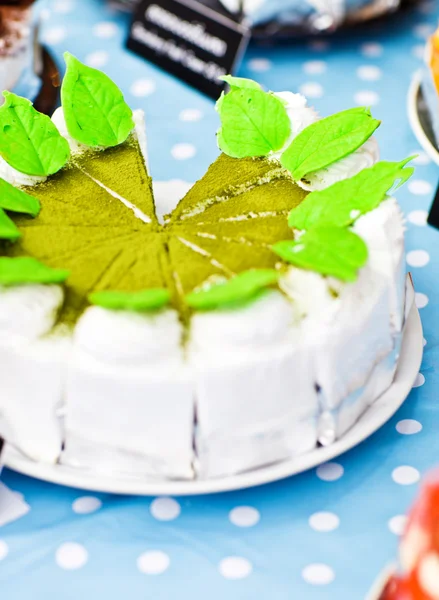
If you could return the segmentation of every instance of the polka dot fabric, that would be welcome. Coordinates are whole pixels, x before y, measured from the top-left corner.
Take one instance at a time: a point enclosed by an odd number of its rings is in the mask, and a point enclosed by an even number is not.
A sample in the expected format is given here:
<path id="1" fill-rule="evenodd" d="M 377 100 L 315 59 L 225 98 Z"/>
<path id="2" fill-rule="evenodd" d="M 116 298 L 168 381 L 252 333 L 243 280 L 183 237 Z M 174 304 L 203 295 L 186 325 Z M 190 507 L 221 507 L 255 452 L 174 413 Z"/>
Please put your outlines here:
<path id="1" fill-rule="evenodd" d="M 0 528 L 0 587 L 3 597 L 13 599 L 33 597 L 37 600 L 94 600 L 97 596 L 107 600 L 157 598 L 165 600 L 259 600 L 324 599 L 353 600 L 363 598 L 379 571 L 395 557 L 399 534 L 403 531 L 406 512 L 418 489 L 421 476 L 439 461 L 439 407 L 437 402 L 439 350 L 439 232 L 426 225 L 426 217 L 438 179 L 438 170 L 418 146 L 406 117 L 406 94 L 412 74 L 421 66 L 425 38 L 437 23 L 439 8 L 430 0 L 385 22 L 374 24 L 327 39 L 304 40 L 287 46 L 250 46 L 238 75 L 257 79 L 269 89 L 303 91 L 323 116 L 363 103 L 371 106 L 375 116 L 384 122 L 377 133 L 384 160 L 396 160 L 415 154 L 416 175 L 397 195 L 407 219 L 407 267 L 412 272 L 427 342 L 423 364 L 410 397 L 394 418 L 367 441 L 335 461 L 290 479 L 258 488 L 214 496 L 187 498 L 140 498 L 106 495 L 59 487 L 3 470 L 2 480 L 10 490 L 20 493 L 31 510 L 24 516 Z M 101 0 L 46 0 L 42 35 L 61 65 L 62 52 L 67 49 L 92 66 L 102 68 L 120 84 L 130 105 L 146 111 L 150 165 L 154 179 L 196 181 L 218 154 L 214 137 L 218 124 L 213 102 L 124 49 L 129 18 L 113 11 Z"/>

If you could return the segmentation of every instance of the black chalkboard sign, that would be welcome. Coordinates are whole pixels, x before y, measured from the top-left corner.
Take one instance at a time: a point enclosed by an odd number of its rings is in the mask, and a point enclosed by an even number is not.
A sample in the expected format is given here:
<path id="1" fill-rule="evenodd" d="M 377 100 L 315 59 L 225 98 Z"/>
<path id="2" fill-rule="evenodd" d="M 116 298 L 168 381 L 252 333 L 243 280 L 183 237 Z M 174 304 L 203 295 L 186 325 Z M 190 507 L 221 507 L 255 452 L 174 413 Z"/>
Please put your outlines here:
<path id="1" fill-rule="evenodd" d="M 202 4 L 196 0 L 142 0 L 134 11 L 127 47 L 216 100 L 226 85 L 218 77 L 235 71 L 250 39 L 250 27 L 237 16 L 231 15 L 215 0 Z"/>

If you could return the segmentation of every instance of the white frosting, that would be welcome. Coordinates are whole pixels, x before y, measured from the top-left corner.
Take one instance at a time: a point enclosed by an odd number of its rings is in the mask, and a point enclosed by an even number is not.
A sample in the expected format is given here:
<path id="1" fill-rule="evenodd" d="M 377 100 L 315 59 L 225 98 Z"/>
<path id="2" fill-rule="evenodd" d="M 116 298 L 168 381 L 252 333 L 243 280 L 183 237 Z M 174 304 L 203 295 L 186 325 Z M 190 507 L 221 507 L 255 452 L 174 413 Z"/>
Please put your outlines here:
<path id="1" fill-rule="evenodd" d="M 291 134 L 285 145 L 280 151 L 273 153 L 273 157 L 279 160 L 282 154 L 289 146 L 295 137 L 303 130 L 310 125 L 319 120 L 318 114 L 313 107 L 308 107 L 306 98 L 301 94 L 289 92 L 282 92 L 274 94 L 274 95 L 283 101 L 288 116 L 291 124 Z"/>
<path id="2" fill-rule="evenodd" d="M 368 264 L 370 269 L 382 275 L 389 282 L 389 296 L 391 324 L 394 331 L 400 332 L 402 328 L 404 315 L 405 285 L 405 271 L 406 273 L 404 246 L 404 218 L 399 206 L 394 198 L 389 198 L 376 209 L 365 214 L 356 221 L 353 230 L 362 237 L 368 246 L 369 252 Z"/>
<path id="3" fill-rule="evenodd" d="M 55 125 L 62 136 L 68 141 L 72 154 L 84 151 L 88 148 L 86 145 L 81 144 L 75 140 L 71 137 L 68 131 L 67 126 L 64 115 L 63 108 L 59 106 L 55 111 L 52 116 L 52 121 Z"/>
<path id="4" fill-rule="evenodd" d="M 303 189 L 313 191 L 323 189 L 339 181 L 352 177 L 364 169 L 373 166 L 379 159 L 379 147 L 376 139 L 372 137 L 353 153 L 321 170 L 308 174 L 305 181 L 297 182 Z M 290 120 L 292 132 L 287 142 L 280 151 L 273 153 L 273 158 L 279 160 L 282 154 L 289 146 L 295 137 L 305 128 L 319 120 L 319 115 L 315 110 L 307 105 L 307 100 L 303 95 L 290 92 L 282 92 L 274 94 L 284 102 L 287 113 Z"/>
<path id="5" fill-rule="evenodd" d="M 180 357 L 181 353 L 180 347 L 182 340 L 182 329 L 176 312 L 172 310 L 148 313 L 139 313 L 124 311 L 113 311 L 95 306 L 87 309 L 76 326 L 74 336 L 75 346 L 98 360 L 102 360 L 107 363 L 130 364 L 147 361 L 152 362 Z"/>
<path id="6" fill-rule="evenodd" d="M 24 174 L 20 172 L 12 167 L 0 156 L 0 177 L 10 183 L 18 187 L 21 186 L 32 186 L 38 183 L 43 182 L 48 178 L 44 177 L 34 176 Z"/>
<path id="7" fill-rule="evenodd" d="M 72 154 L 80 153 L 89 149 L 89 147 L 74 140 L 70 134 L 69 134 L 62 107 L 58 107 L 52 115 L 52 120 L 55 125 L 62 136 L 68 141 Z M 142 155 L 147 163 L 147 152 L 146 133 L 144 111 L 141 110 L 137 110 L 133 112 L 133 119 L 135 126 L 135 134 L 138 140 Z"/>
<path id="8" fill-rule="evenodd" d="M 11 342 L 11 336 L 17 336 L 30 340 L 43 336 L 51 330 L 55 321 L 57 313 L 63 301 L 63 288 L 56 285 L 42 285 L 31 284 L 12 287 L 0 287 L 0 342 L 6 338 Z"/>
<path id="9" fill-rule="evenodd" d="M 285 341 L 288 337 L 293 320 L 293 314 L 291 305 L 280 292 L 271 291 L 244 307 L 195 313 L 192 318 L 190 332 L 192 350 L 203 353 L 207 351 L 223 353 L 228 348 L 237 348 L 252 347 L 267 343 L 275 343 Z"/>
<path id="10" fill-rule="evenodd" d="M 197 419 L 196 442 L 199 472 L 204 477 L 213 477 L 237 472 L 279 460 L 311 449 L 316 443 L 316 424 L 318 409 L 317 395 L 314 388 L 310 359 L 311 349 L 293 341 L 299 338 L 298 332 L 293 326 L 293 311 L 289 302 L 278 292 L 273 291 L 240 310 L 219 310 L 212 313 L 199 313 L 194 316 L 191 325 L 191 341 L 189 359 L 195 373 L 195 394 L 197 405 Z"/>
<path id="11" fill-rule="evenodd" d="M 367 140 L 359 149 L 340 160 L 323 169 L 311 173 L 306 176 L 307 182 L 301 181 L 297 183 L 303 188 L 310 191 L 321 190 L 339 181 L 352 177 L 364 169 L 373 166 L 379 159 L 379 147 L 376 139 L 372 137 Z"/>
<path id="12" fill-rule="evenodd" d="M 194 416 L 193 390 L 188 369 L 184 365 L 181 343 L 182 327 L 175 312 L 170 309 L 153 315 L 118 312 L 94 307 L 87 310 L 76 327 L 73 354 L 69 367 L 66 395 L 67 403 L 65 421 L 66 432 L 63 462 L 77 466 L 114 472 L 115 464 L 126 473 L 148 474 L 179 478 L 193 477 L 192 465 L 193 455 L 192 440 Z"/>
<path id="13" fill-rule="evenodd" d="M 280 287 L 293 302 L 293 306 L 298 317 L 302 317 L 309 316 L 310 318 L 325 314 L 330 318 L 331 314 L 338 308 L 335 299 L 335 295 L 340 293 L 344 285 L 338 280 L 323 277 L 317 273 L 297 268 L 288 268 L 280 280 Z"/>
<path id="14" fill-rule="evenodd" d="M 55 336 L 43 337 L 54 325 L 57 312 L 63 301 L 63 290 L 58 286 L 27 285 L 14 288 L 1 288 L 0 293 L 0 363 L 2 367 L 0 406 L 0 431 L 2 435 L 28 455 L 37 460 L 55 462 L 60 453 L 62 438 L 61 426 L 57 414 L 62 402 L 62 392 L 69 349 L 69 339 Z"/>

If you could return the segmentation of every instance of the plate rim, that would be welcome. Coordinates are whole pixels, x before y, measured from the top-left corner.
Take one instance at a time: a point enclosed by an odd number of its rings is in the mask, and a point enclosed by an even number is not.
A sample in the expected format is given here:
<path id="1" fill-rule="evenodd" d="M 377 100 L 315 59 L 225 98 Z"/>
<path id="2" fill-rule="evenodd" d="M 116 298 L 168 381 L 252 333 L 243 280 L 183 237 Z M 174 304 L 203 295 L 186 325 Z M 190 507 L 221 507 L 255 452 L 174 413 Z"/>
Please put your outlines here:
<path id="1" fill-rule="evenodd" d="M 407 98 L 407 112 L 411 128 L 417 140 L 429 157 L 439 166 L 439 151 L 432 143 L 426 134 L 419 117 L 418 102 L 418 97 L 421 90 L 422 74 L 422 70 L 418 70 L 413 76 L 409 88 Z"/>
<path id="2" fill-rule="evenodd" d="M 396 375 L 391 387 L 365 412 L 357 423 L 339 440 L 327 447 L 321 447 L 298 457 L 237 475 L 212 479 L 184 481 L 165 480 L 128 477 L 111 477 L 97 474 L 91 471 L 81 470 L 59 464 L 53 465 L 33 461 L 6 443 L 4 450 L 4 465 L 13 471 L 48 482 L 95 492 L 141 496 L 186 496 L 201 495 L 234 491 L 272 483 L 306 471 L 345 453 L 366 440 L 390 419 L 404 403 L 412 388 L 422 362 L 423 348 L 423 332 L 419 311 L 413 302 L 406 321 Z"/>

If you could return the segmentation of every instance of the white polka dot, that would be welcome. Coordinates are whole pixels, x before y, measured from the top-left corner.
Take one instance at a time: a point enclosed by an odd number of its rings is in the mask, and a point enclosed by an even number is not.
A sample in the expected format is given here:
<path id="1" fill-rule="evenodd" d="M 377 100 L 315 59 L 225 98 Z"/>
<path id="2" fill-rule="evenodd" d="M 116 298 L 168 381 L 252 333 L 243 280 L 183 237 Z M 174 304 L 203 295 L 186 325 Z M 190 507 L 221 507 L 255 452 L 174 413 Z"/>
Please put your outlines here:
<path id="1" fill-rule="evenodd" d="M 270 70 L 272 66 L 272 64 L 270 60 L 263 58 L 254 58 L 256 59 L 251 59 L 248 64 L 249 69 L 255 72 L 264 72 Z"/>
<path id="2" fill-rule="evenodd" d="M 140 572 L 147 575 L 158 575 L 164 573 L 168 569 L 170 564 L 170 560 L 169 556 L 165 553 L 161 551 L 149 551 L 140 555 L 137 560 L 137 567 Z"/>
<path id="3" fill-rule="evenodd" d="M 417 292 L 415 294 L 415 303 L 417 307 L 417 308 L 421 309 L 427 306 L 429 302 L 429 299 L 427 295 L 423 293 Z"/>
<path id="4" fill-rule="evenodd" d="M 316 82 L 308 82 L 301 85 L 299 89 L 302 94 L 309 98 L 319 98 L 323 96 L 324 92 L 322 85 Z"/>
<path id="5" fill-rule="evenodd" d="M 46 21 L 50 19 L 51 17 L 51 11 L 46 8 L 44 8 L 40 13 L 40 17 L 41 21 Z"/>
<path id="6" fill-rule="evenodd" d="M 325 40 L 315 39 L 317 40 L 313 40 L 308 44 L 309 49 L 315 52 L 323 52 L 327 51 L 330 47 L 329 41 Z"/>
<path id="7" fill-rule="evenodd" d="M 96 37 L 106 39 L 110 38 L 114 36 L 118 33 L 118 27 L 115 23 L 111 22 L 102 22 L 97 24 L 93 28 L 93 33 Z"/>
<path id="8" fill-rule="evenodd" d="M 75 570 L 81 568 L 87 563 L 88 557 L 88 552 L 81 544 L 70 542 L 63 544 L 57 549 L 55 559 L 58 566 L 67 570 Z"/>
<path id="9" fill-rule="evenodd" d="M 361 45 L 360 50 L 361 54 L 366 57 L 371 58 L 376 58 L 381 56 L 383 52 L 383 48 L 381 44 L 374 42 L 369 42 Z"/>
<path id="10" fill-rule="evenodd" d="M 239 527 L 251 527 L 257 524 L 260 520 L 260 514 L 258 510 L 252 507 L 248 506 L 239 506 L 230 511 L 229 516 L 231 523 Z"/>
<path id="11" fill-rule="evenodd" d="M 396 468 L 392 472 L 392 478 L 394 482 L 400 485 L 411 485 L 419 481 L 420 477 L 420 473 L 416 468 L 409 466 L 401 466 Z"/>
<path id="12" fill-rule="evenodd" d="M 408 188 L 411 193 L 418 195 L 430 194 L 433 190 L 432 186 L 428 181 L 415 179 L 410 181 L 408 185 Z"/>
<path id="13" fill-rule="evenodd" d="M 416 150 L 413 152 L 409 154 L 412 155 L 417 155 L 413 158 L 411 162 L 416 165 L 423 166 L 428 165 L 432 162 L 431 161 L 430 157 L 424 152 L 420 150 Z"/>
<path id="14" fill-rule="evenodd" d="M 57 13 L 66 14 L 70 12 L 74 9 L 75 6 L 73 1 L 68 0 L 58 0 L 53 6 L 52 4 L 53 11 Z"/>
<path id="15" fill-rule="evenodd" d="M 418 374 L 413 385 L 413 388 L 417 388 L 423 386 L 425 382 L 425 377 L 422 373 L 418 373 Z"/>
<path id="16" fill-rule="evenodd" d="M 102 50 L 98 50 L 87 55 L 85 60 L 86 64 L 94 68 L 100 68 L 106 65 L 109 59 L 109 56 L 107 52 Z"/>
<path id="17" fill-rule="evenodd" d="M 382 77 L 382 73 L 381 69 L 374 65 L 362 65 L 357 70 L 357 76 L 361 79 L 365 81 L 378 81 Z"/>
<path id="18" fill-rule="evenodd" d="M 428 212 L 424 210 L 414 210 L 416 211 L 411 211 L 407 216 L 407 220 L 411 223 L 418 226 L 424 226 L 427 224 Z"/>
<path id="19" fill-rule="evenodd" d="M 362 90 L 357 92 L 354 96 L 354 100 L 358 105 L 371 106 L 378 104 L 380 99 L 378 93 L 374 91 L 370 90 Z"/>
<path id="20" fill-rule="evenodd" d="M 66 29 L 60 26 L 45 30 L 43 36 L 44 42 L 48 44 L 57 44 L 61 42 L 65 39 L 66 35 Z"/>
<path id="21" fill-rule="evenodd" d="M 137 97 L 144 97 L 149 95 L 153 93 L 156 89 L 156 85 L 154 81 L 149 79 L 139 79 L 134 82 L 131 87 L 130 90 L 133 95 Z"/>
<path id="22" fill-rule="evenodd" d="M 186 160 L 191 158 L 195 156 L 196 152 L 196 148 L 192 144 L 186 143 L 181 143 L 173 146 L 171 153 L 174 158 L 178 160 Z"/>
<path id="23" fill-rule="evenodd" d="M 201 110 L 195 109 L 185 109 L 180 112 L 179 117 L 181 121 L 195 122 L 200 120 L 203 118 L 203 114 Z"/>
<path id="24" fill-rule="evenodd" d="M 168 521 L 175 520 L 179 516 L 181 512 L 181 508 L 178 502 L 172 498 L 164 497 L 159 497 L 154 500 L 151 504 L 150 509 L 151 515 L 156 519 L 160 521 Z"/>
<path id="25" fill-rule="evenodd" d="M 335 514 L 330 512 L 317 512 L 312 515 L 309 519 L 309 524 L 311 528 L 319 532 L 329 532 L 334 530 L 338 528 L 340 521 L 339 517 Z"/>
<path id="26" fill-rule="evenodd" d="M 427 265 L 430 261 L 430 257 L 429 253 L 424 250 L 414 250 L 407 253 L 406 258 L 407 264 L 412 267 L 423 267 Z"/>
<path id="27" fill-rule="evenodd" d="M 306 74 L 313 75 L 317 75 L 322 74 L 326 72 L 327 68 L 326 62 L 318 60 L 308 61 L 303 64 L 303 70 Z"/>
<path id="28" fill-rule="evenodd" d="M 5 559 L 9 552 L 9 548 L 6 542 L 5 541 L 0 539 L 0 561 Z"/>
<path id="29" fill-rule="evenodd" d="M 406 524 L 407 523 L 407 519 L 406 515 L 397 515 L 393 517 L 388 521 L 388 527 L 391 532 L 396 535 L 400 536 L 404 533 Z"/>
<path id="30" fill-rule="evenodd" d="M 330 462 L 321 465 L 316 469 L 316 473 L 318 478 L 324 481 L 330 482 L 335 481 L 339 479 L 343 476 L 344 472 L 344 468 L 339 464 L 334 462 Z"/>
<path id="31" fill-rule="evenodd" d="M 100 509 L 102 505 L 101 500 L 93 496 L 83 496 L 75 500 L 72 505 L 72 509 L 75 513 L 80 514 L 89 514 L 94 512 Z"/>
<path id="32" fill-rule="evenodd" d="M 427 341 L 424 337 L 423 339 L 423 345 L 424 347 L 427 345 Z"/>
<path id="33" fill-rule="evenodd" d="M 412 55 L 416 58 L 421 59 L 419 60 L 424 60 L 426 52 L 425 45 L 423 45 L 419 44 L 412 47 Z"/>
<path id="34" fill-rule="evenodd" d="M 232 580 L 236 580 L 245 578 L 251 574 L 252 570 L 252 565 L 247 559 L 240 557 L 236 556 L 232 556 L 224 559 L 220 561 L 219 568 L 219 572 L 224 578 Z"/>
<path id="35" fill-rule="evenodd" d="M 314 585 L 327 585 L 334 581 L 335 577 L 335 573 L 331 567 L 325 564 L 315 563 L 317 564 L 311 564 L 304 568 L 302 572 L 302 576 L 305 581 L 309 584 Z"/>
<path id="36" fill-rule="evenodd" d="M 433 25 L 426 23 L 422 24 L 420 24 L 416 25 L 413 29 L 413 33 L 418 37 L 425 38 L 429 37 L 434 31 L 434 29 Z"/>
<path id="37" fill-rule="evenodd" d="M 396 430 L 401 434 L 406 435 L 411 435 L 419 433 L 422 429 L 422 425 L 419 421 L 412 419 L 405 419 L 398 422 L 396 426 Z"/>

